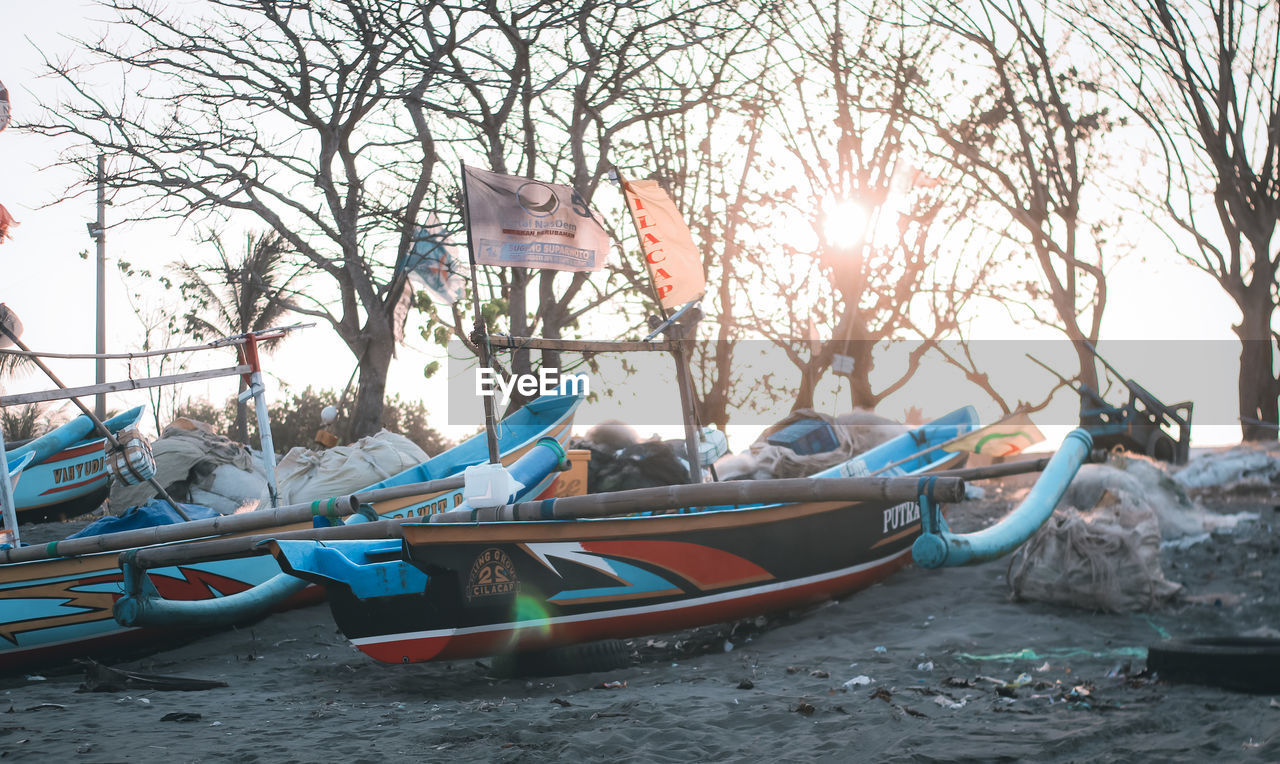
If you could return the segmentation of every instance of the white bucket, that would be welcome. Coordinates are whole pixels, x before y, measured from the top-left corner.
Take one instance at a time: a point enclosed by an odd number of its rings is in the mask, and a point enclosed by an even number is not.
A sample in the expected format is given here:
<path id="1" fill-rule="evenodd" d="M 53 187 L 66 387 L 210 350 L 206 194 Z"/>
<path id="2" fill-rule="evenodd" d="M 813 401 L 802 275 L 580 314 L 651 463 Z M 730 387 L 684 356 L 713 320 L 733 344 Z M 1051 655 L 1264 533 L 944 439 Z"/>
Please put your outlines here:
<path id="1" fill-rule="evenodd" d="M 518 491 L 524 486 L 512 476 L 502 464 L 485 463 L 467 467 L 464 472 L 464 499 L 469 506 L 475 509 L 492 508 L 502 506 L 510 502 Z"/>

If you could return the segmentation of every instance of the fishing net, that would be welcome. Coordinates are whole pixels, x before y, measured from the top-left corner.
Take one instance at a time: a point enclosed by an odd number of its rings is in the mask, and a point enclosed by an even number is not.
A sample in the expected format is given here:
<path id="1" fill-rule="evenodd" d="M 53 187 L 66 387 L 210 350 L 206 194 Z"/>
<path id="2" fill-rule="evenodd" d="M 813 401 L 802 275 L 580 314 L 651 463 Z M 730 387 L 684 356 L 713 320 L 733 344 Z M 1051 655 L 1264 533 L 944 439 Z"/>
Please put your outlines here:
<path id="1" fill-rule="evenodd" d="M 1054 603 L 1092 610 L 1120 612 L 1149 610 L 1165 602 L 1179 591 L 1181 586 L 1164 578 L 1160 562 L 1160 529 L 1155 513 L 1150 505 L 1133 496 L 1105 491 L 1090 511 L 1082 512 L 1070 507 L 1057 513 L 1022 546 L 1011 559 L 1008 578 L 1013 599 Z"/>
<path id="2" fill-rule="evenodd" d="M 1179 592 L 1180 585 L 1166 580 L 1160 567 L 1161 544 L 1186 545 L 1207 538 L 1212 531 L 1233 529 L 1240 521 L 1258 519 L 1254 512 L 1227 514 L 1208 511 L 1188 494 L 1188 486 L 1227 483 L 1266 468 L 1245 450 L 1240 459 L 1228 452 L 1226 460 L 1190 471 L 1193 480 L 1180 479 L 1191 467 L 1172 477 L 1162 463 L 1133 454 L 1113 455 L 1107 464 L 1081 467 L 1052 518 L 1016 552 L 1010 563 L 1009 584 L 1015 599 L 1058 603 L 1089 609 L 1117 612 L 1152 609 Z"/>
<path id="3" fill-rule="evenodd" d="M 1214 490 L 1229 493 L 1272 492 L 1280 482 L 1280 442 L 1243 444 L 1225 451 L 1199 455 L 1173 476 L 1173 480 L 1190 491 Z"/>

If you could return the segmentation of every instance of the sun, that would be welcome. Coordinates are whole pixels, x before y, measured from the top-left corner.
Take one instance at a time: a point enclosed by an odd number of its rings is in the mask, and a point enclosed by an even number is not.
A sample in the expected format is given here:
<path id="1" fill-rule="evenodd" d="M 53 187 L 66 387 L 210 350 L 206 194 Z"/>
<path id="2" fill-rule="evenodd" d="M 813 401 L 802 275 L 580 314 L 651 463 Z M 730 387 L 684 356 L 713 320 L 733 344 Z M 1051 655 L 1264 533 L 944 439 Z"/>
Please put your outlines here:
<path id="1" fill-rule="evenodd" d="M 823 205 L 820 223 L 823 242 L 826 246 L 835 249 L 850 249 L 856 246 L 866 234 L 869 218 L 868 210 L 858 202 L 847 199 L 830 199 Z"/>

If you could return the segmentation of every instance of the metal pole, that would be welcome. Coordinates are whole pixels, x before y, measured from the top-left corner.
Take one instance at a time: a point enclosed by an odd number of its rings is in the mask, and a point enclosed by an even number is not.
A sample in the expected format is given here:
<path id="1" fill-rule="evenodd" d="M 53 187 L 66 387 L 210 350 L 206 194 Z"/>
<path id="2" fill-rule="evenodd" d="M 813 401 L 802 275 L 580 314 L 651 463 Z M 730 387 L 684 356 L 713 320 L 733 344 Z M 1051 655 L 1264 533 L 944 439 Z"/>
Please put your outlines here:
<path id="1" fill-rule="evenodd" d="M 240 350 L 242 360 L 253 369 L 245 378 L 247 389 L 240 393 L 240 399 L 244 400 L 253 397 L 263 463 L 268 486 L 270 503 L 273 508 L 279 507 L 279 499 L 276 478 L 276 465 L 273 440 L 258 351 L 258 338 L 252 332 L 246 335 L 247 342 Z"/>
<path id="2" fill-rule="evenodd" d="M 10 531 L 12 536 L 11 545 L 15 548 L 19 547 L 20 541 L 16 505 L 10 483 L 7 453 L 2 429 L 0 431 L 0 514 L 2 514 L 5 528 Z"/>
<path id="3" fill-rule="evenodd" d="M 676 365 L 677 381 L 684 421 L 686 454 L 691 483 L 698 484 L 703 482 L 702 471 L 698 449 L 699 437 L 697 427 L 696 404 L 694 400 L 688 356 L 690 346 L 684 341 L 691 338 L 694 329 L 693 325 L 678 323 L 669 328 L 668 335 L 673 340 L 676 347 L 672 352 Z"/>
<path id="4" fill-rule="evenodd" d="M 105 383 L 106 369 L 105 358 L 101 357 L 106 351 L 105 306 L 105 261 L 106 257 L 105 240 L 105 155 L 100 154 L 97 161 L 97 218 L 94 231 L 96 243 L 96 352 L 100 357 L 95 360 L 95 382 L 100 385 Z M 104 419 L 106 415 L 106 402 L 105 393 L 98 393 L 95 397 L 94 412 L 99 419 Z"/>

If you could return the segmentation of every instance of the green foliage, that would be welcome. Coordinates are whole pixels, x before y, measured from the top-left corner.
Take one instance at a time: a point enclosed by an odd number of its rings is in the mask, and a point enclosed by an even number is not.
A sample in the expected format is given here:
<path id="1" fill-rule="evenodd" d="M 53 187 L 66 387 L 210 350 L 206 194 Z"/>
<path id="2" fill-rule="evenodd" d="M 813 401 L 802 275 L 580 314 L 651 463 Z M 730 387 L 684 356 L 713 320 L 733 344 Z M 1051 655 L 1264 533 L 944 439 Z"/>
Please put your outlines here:
<path id="1" fill-rule="evenodd" d="M 429 454 L 433 456 L 456 445 L 428 425 L 428 409 L 422 401 L 402 401 L 397 393 L 385 401 L 383 415 L 383 424 L 387 430 L 401 434 L 408 438 Z"/>
<path id="2" fill-rule="evenodd" d="M 38 437 L 49 431 L 52 427 L 44 414 L 43 407 L 35 402 L 29 404 L 0 408 L 0 432 L 3 432 L 6 443 Z"/>
<path id="3" fill-rule="evenodd" d="M 340 445 L 351 442 L 351 421 L 334 390 L 316 390 L 309 386 L 285 400 L 271 403 L 271 425 L 274 450 L 281 455 L 294 447 L 315 448 L 315 433 L 322 428 L 321 413 L 324 407 L 332 405 L 339 409 L 339 417 L 327 429 L 338 436 Z M 433 456 L 451 447 L 455 444 L 428 425 L 428 409 L 422 401 L 403 401 L 396 394 L 384 401 L 383 424 L 385 429 L 405 436 Z M 220 409 L 206 400 L 188 401 L 176 411 L 176 416 L 184 416 L 208 423 L 218 432 L 230 436 L 235 417 L 236 399 L 232 396 Z M 257 446 L 256 427 L 251 426 L 252 445 Z"/>
<path id="4" fill-rule="evenodd" d="M 227 404 L 220 409 L 205 399 L 188 399 L 174 409 L 174 418 L 184 417 L 209 424 L 217 433 L 228 433 L 234 420 L 235 398 L 229 398 Z"/>
<path id="5" fill-rule="evenodd" d="M 301 271 L 289 263 L 293 250 L 278 232 L 248 233 L 242 250 L 235 254 L 229 253 L 217 232 L 206 236 L 218 255 L 218 262 L 212 265 L 204 264 L 176 263 L 174 267 L 181 278 L 179 291 L 188 308 L 184 318 L 187 333 L 199 340 L 239 334 L 271 328 L 289 313 L 289 305 L 286 296 L 292 292 Z"/>
<path id="6" fill-rule="evenodd" d="M 338 394 L 332 390 L 315 390 L 308 385 L 302 392 L 292 395 L 288 401 L 274 401 L 270 402 L 272 435 L 276 451 L 283 454 L 294 447 L 314 448 L 314 434 L 322 427 L 321 412 L 323 408 L 330 405 L 338 407 Z M 341 412 L 338 419 L 330 428 L 339 438 L 340 445 L 349 442 L 349 422 Z"/>

